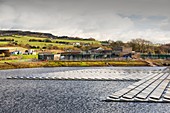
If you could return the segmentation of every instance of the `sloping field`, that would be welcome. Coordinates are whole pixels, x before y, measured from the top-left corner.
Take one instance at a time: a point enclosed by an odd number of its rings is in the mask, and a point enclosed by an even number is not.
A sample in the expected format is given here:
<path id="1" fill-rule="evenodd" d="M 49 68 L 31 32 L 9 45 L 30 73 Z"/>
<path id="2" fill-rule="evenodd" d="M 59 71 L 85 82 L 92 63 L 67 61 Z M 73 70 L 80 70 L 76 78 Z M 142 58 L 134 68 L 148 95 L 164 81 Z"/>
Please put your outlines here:
<path id="1" fill-rule="evenodd" d="M 36 37 L 26 36 L 1 36 L 0 38 L 5 39 L 3 38 L 10 39 L 15 39 L 13 40 L 19 44 L 23 44 L 24 45 L 28 44 L 32 46 L 39 46 L 40 48 L 50 46 L 56 46 L 62 49 L 65 48 L 73 48 L 73 45 L 69 44 L 64 44 L 56 43 L 56 41 L 59 42 L 67 42 L 74 43 L 79 42 L 84 43 L 99 44 L 100 44 L 99 41 L 95 41 L 81 40 L 76 40 L 60 39 L 49 39 L 48 37 L 48 39 L 52 41 L 50 42 L 29 42 L 30 39 L 41 40 L 46 40 L 47 38 Z M 0 44 L 7 44 L 10 42 L 0 41 Z"/>

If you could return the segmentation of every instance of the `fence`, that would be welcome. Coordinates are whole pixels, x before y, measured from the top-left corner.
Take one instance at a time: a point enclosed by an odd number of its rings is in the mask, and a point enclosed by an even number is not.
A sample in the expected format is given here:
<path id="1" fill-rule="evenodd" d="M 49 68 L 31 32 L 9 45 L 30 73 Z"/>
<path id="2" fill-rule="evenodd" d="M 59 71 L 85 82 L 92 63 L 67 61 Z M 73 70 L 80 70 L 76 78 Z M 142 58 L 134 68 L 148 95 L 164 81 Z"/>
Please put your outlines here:
<path id="1" fill-rule="evenodd" d="M 156 54 L 152 55 L 146 54 L 141 54 L 141 58 L 147 59 L 145 58 L 156 59 L 170 59 L 170 55 L 164 54 Z"/>

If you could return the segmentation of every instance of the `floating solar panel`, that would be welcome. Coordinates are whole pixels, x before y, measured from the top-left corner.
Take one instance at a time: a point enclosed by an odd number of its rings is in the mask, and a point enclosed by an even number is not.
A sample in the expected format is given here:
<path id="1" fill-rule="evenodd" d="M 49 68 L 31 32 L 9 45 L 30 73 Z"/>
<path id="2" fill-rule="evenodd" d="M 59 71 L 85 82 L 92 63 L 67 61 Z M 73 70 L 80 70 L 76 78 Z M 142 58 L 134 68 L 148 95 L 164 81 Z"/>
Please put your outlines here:
<path id="1" fill-rule="evenodd" d="M 131 81 L 138 81 L 125 88 L 115 92 L 106 99 L 106 101 L 110 101 L 117 102 L 117 101 L 122 102 L 170 102 L 170 77 L 169 68 L 165 68 L 164 70 L 147 71 L 147 70 L 142 71 L 138 70 L 138 73 L 134 72 L 135 71 L 130 71 L 126 69 L 118 70 L 114 69 L 88 69 L 78 70 L 64 71 L 48 73 L 38 74 L 40 75 L 24 76 L 20 76 L 8 77 L 8 79 L 13 79 L 32 80 L 113 80 L 117 81 L 119 80 L 126 81 L 130 80 Z"/>
<path id="2" fill-rule="evenodd" d="M 170 102 L 170 78 L 169 80 L 170 74 L 168 73 L 158 73 L 160 74 L 150 76 L 150 77 L 143 79 L 129 86 L 128 87 L 114 93 L 108 97 L 107 97 L 106 101 L 111 101 L 130 102 L 128 101 L 135 102 Z"/>
<path id="3" fill-rule="evenodd" d="M 37 75 L 28 76 L 24 77 L 19 76 L 15 77 L 8 77 L 8 79 L 15 79 L 38 80 L 107 80 L 124 81 L 138 81 L 142 79 L 147 78 L 149 76 L 150 76 L 155 73 L 162 72 L 160 71 L 138 70 L 138 73 L 135 72 L 131 70 L 125 69 L 83 69 L 81 70 L 74 70 L 62 71 L 58 72 L 44 73 Z"/>

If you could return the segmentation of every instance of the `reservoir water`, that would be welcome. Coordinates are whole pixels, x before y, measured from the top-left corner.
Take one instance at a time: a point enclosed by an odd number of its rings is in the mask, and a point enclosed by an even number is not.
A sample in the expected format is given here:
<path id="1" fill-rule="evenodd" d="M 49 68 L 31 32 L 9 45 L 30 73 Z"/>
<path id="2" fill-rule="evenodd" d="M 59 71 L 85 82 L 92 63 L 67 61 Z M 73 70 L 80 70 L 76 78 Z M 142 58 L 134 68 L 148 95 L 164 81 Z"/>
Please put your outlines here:
<path id="1" fill-rule="evenodd" d="M 90 70 L 113 70 L 113 75 L 129 76 L 126 74 L 132 74 L 135 76 L 137 75 L 142 76 L 147 74 L 158 73 L 166 67 L 58 67 L 56 68 L 39 68 L 21 69 L 1 70 L 0 73 L 0 113 L 146 113 L 144 112 L 151 113 L 170 113 L 169 111 L 170 107 L 170 103 L 164 103 L 130 102 L 107 102 L 101 101 L 114 92 L 126 87 L 129 85 L 134 83 L 134 81 L 94 81 L 82 80 L 84 81 L 78 80 L 16 80 L 6 79 L 7 77 L 14 76 L 43 76 L 47 75 L 50 76 L 57 73 L 65 71 Z M 67 73 L 71 76 L 75 73 Z M 107 74 L 101 73 L 102 76 Z"/>

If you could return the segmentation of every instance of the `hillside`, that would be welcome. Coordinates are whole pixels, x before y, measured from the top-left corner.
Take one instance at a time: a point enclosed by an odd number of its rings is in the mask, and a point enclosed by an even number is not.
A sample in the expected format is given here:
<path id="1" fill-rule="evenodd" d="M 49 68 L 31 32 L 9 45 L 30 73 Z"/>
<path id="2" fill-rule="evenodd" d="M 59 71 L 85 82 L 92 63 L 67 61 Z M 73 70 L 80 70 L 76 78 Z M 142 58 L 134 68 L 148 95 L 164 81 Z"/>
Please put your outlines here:
<path id="1" fill-rule="evenodd" d="M 43 38 L 58 39 L 63 39 L 78 40 L 84 40 L 95 41 L 95 39 L 93 38 L 82 38 L 76 37 L 62 36 L 56 36 L 50 33 L 46 33 L 36 32 L 26 31 L 12 30 L 0 30 L 0 36 L 11 36 L 15 35 L 24 36 L 39 37 Z"/>
<path id="2" fill-rule="evenodd" d="M 108 50 L 112 49 L 112 50 L 116 47 L 124 46 L 125 47 L 132 47 L 132 50 L 137 52 L 144 53 L 160 54 L 165 54 L 170 53 L 169 44 L 164 44 L 156 45 L 150 41 L 144 39 L 136 38 L 138 39 L 133 39 L 130 41 L 126 43 L 120 40 L 116 41 L 108 40 L 110 41 L 100 41 L 96 40 L 93 38 L 81 38 L 77 37 L 61 36 L 56 36 L 52 34 L 48 33 L 33 32 L 27 31 L 20 31 L 0 30 L 0 46 L 2 47 L 17 46 L 30 49 L 52 49 L 71 50 L 81 50 L 86 51 L 90 49 L 102 47 L 104 49 Z"/>
<path id="3" fill-rule="evenodd" d="M 31 31 L 2 31 L 1 29 L 0 34 L 0 45 L 1 47 L 6 46 L 18 46 L 27 48 L 38 49 L 72 49 L 79 49 L 74 45 L 77 43 L 81 43 L 81 45 L 88 45 L 92 44 L 95 45 L 100 45 L 100 42 L 92 38 L 86 39 L 76 37 L 60 36 L 55 36 L 49 33 L 29 32 Z"/>

